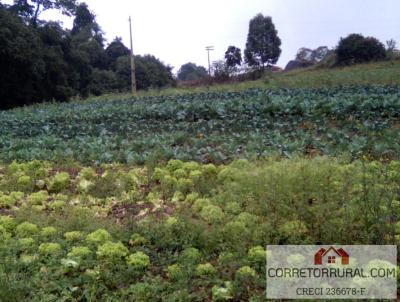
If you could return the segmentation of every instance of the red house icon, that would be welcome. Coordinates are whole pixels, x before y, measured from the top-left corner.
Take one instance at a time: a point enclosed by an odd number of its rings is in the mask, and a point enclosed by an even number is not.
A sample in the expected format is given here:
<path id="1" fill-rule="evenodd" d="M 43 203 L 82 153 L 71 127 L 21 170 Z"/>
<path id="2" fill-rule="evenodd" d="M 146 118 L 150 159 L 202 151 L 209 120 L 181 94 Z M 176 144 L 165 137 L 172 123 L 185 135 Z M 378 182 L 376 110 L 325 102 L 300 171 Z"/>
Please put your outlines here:
<path id="1" fill-rule="evenodd" d="M 341 258 L 341 264 L 344 265 L 348 265 L 349 263 L 349 254 L 344 250 L 342 248 L 336 249 L 333 246 L 328 249 L 321 248 L 315 255 L 314 258 L 314 264 L 317 265 L 322 265 L 324 261 L 324 257 L 325 259 L 325 263 L 331 264 L 338 263 L 337 261 L 337 257 Z"/>

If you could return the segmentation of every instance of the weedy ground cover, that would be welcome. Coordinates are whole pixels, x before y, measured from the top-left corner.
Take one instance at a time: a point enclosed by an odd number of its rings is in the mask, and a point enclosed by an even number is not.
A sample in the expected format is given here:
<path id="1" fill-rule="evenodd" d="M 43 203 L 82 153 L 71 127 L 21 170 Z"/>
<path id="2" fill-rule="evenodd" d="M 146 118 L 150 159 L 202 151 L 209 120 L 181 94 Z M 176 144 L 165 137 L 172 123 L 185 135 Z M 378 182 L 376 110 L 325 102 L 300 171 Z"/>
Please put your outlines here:
<path id="1" fill-rule="evenodd" d="M 264 301 L 266 244 L 329 244 L 336 241 L 345 244 L 400 244 L 399 211 L 400 161 L 383 162 L 316 157 L 312 159 L 297 158 L 289 159 L 271 158 L 255 161 L 237 160 L 227 165 L 203 164 L 173 160 L 155 167 L 131 166 L 117 164 L 86 167 L 78 165 L 58 165 L 48 162 L 35 161 L 20 164 L 14 163 L 0 166 L 0 301 Z"/>

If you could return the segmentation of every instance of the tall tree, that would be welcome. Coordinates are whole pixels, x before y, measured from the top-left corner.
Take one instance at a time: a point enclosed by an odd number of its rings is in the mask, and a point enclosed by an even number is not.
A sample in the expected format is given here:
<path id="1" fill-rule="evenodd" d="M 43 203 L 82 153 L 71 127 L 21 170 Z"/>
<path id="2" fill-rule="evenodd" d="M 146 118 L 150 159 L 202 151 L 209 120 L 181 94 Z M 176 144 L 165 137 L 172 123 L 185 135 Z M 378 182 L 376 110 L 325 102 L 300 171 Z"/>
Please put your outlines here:
<path id="1" fill-rule="evenodd" d="M 281 53 L 281 41 L 278 35 L 278 33 L 272 21 L 272 17 L 265 17 L 260 13 L 249 22 L 249 32 L 248 34 L 245 52 L 245 60 L 248 65 L 255 67 L 262 67 L 264 70 L 265 64 L 268 66 L 275 64 L 278 60 Z"/>
<path id="2" fill-rule="evenodd" d="M 30 23 L 34 26 L 36 26 L 38 21 L 39 15 L 44 11 L 51 9 L 56 9 L 61 11 L 65 15 L 71 16 L 75 12 L 76 6 L 76 0 L 14 0 L 14 5 L 10 8 L 19 15 L 24 16 L 30 19 Z"/>
<path id="3" fill-rule="evenodd" d="M 106 50 L 105 50 L 109 65 L 110 68 L 115 69 L 116 67 L 116 63 L 118 58 L 122 56 L 126 56 L 130 54 L 130 50 L 123 44 L 122 39 L 123 38 L 117 37 L 107 46 Z"/>
<path id="4" fill-rule="evenodd" d="M 226 52 L 225 53 L 225 61 L 227 66 L 233 68 L 237 66 L 240 66 L 242 62 L 242 58 L 241 49 L 234 46 L 229 46 Z"/>
<path id="5" fill-rule="evenodd" d="M 208 73 L 206 69 L 202 66 L 198 66 L 195 64 L 190 62 L 181 66 L 179 70 L 177 75 L 179 80 L 184 81 L 194 81 L 202 79 L 208 77 Z"/>
<path id="6" fill-rule="evenodd" d="M 42 55 L 42 48 L 40 40 L 33 29 L 25 25 L 19 18 L 0 7 L 0 108 L 8 108 L 40 101 L 38 95 L 38 87 L 44 74 L 45 66 Z"/>

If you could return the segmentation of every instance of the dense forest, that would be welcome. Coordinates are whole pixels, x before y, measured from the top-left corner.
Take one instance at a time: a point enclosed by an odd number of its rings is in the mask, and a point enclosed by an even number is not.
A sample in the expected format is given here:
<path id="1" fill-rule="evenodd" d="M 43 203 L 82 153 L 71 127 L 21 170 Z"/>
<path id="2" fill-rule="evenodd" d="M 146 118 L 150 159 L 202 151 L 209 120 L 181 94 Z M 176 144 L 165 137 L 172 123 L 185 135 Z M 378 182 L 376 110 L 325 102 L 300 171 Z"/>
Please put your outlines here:
<path id="1" fill-rule="evenodd" d="M 128 90 L 130 86 L 130 51 L 118 37 L 107 45 L 101 27 L 96 21 L 96 17 L 85 3 L 78 4 L 73 0 L 53 0 L 39 1 L 15 0 L 13 5 L 0 4 L 0 109 L 54 100 L 64 101 L 73 97 L 86 97 L 90 95 L 99 95 L 106 92 L 115 92 Z M 151 55 L 135 56 L 137 84 L 138 89 L 146 89 L 153 87 L 175 86 L 175 82 L 171 66 L 166 65 L 157 58 Z M 40 13 L 48 9 L 55 9 L 74 18 L 72 29 L 63 28 L 59 22 L 40 20 Z"/>

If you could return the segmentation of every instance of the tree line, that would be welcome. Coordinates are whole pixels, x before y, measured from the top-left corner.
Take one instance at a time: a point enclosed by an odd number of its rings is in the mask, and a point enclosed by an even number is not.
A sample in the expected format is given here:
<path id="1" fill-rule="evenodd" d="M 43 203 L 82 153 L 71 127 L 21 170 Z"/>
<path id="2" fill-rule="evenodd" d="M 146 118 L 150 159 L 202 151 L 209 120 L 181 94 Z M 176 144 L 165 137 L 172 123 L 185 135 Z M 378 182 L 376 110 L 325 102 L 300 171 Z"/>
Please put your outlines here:
<path id="1" fill-rule="evenodd" d="M 8 108 L 53 100 L 60 101 L 65 101 L 75 96 L 84 97 L 91 95 L 98 95 L 108 92 L 127 91 L 130 87 L 130 51 L 117 36 L 107 47 L 103 32 L 94 15 L 85 3 L 78 3 L 74 0 L 14 0 L 13 5 L 0 4 L 0 109 Z M 145 89 L 155 87 L 176 86 L 176 81 L 172 73 L 172 67 L 165 64 L 151 54 L 142 56 L 135 56 L 137 84 L 138 89 Z M 40 18 L 42 12 L 49 9 L 55 9 L 74 18 L 72 29 L 65 29 L 58 22 L 50 21 L 45 21 Z"/>

